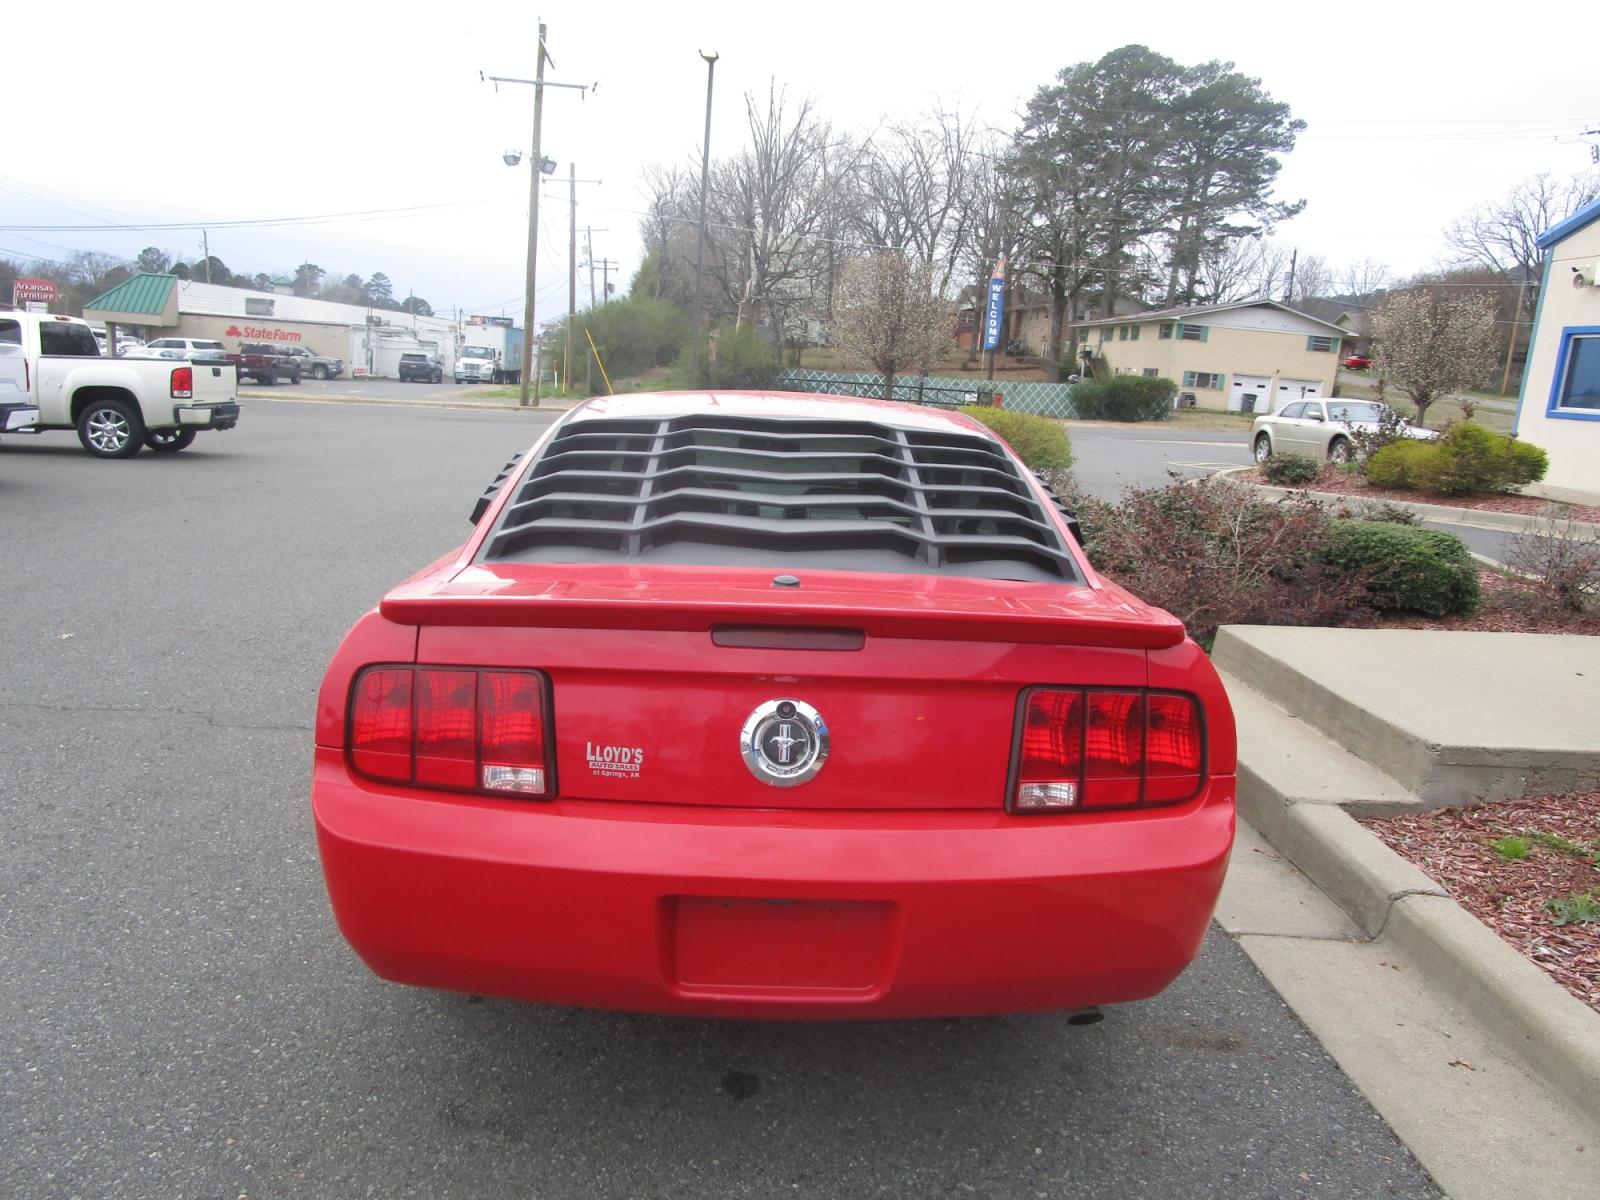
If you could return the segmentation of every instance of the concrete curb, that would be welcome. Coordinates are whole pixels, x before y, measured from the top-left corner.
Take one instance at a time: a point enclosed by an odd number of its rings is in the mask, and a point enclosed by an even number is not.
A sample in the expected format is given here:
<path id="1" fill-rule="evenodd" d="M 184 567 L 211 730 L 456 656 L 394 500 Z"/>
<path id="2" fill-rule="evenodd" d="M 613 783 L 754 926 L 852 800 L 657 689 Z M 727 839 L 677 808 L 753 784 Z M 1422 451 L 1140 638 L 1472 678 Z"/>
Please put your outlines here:
<path id="1" fill-rule="evenodd" d="M 1539 518 L 1528 515 L 1430 504 L 1414 501 L 1386 499 L 1382 501 L 1366 500 L 1370 503 L 1386 503 L 1411 510 L 1424 520 L 1494 531 L 1520 533 L 1532 527 Z M 1241 479 L 1237 481 L 1276 498 L 1285 498 L 1295 495 L 1307 496 L 1320 502 L 1332 504 L 1360 504 L 1365 498 L 1340 494 L 1285 488 Z M 1600 524 L 1575 520 L 1575 531 L 1600 536 Z M 1216 474 L 1231 476 L 1254 469 L 1250 467 L 1225 468 Z"/>
<path id="2" fill-rule="evenodd" d="M 1334 804 L 1295 802 L 1266 787 L 1241 762 L 1239 774 L 1240 814 L 1349 914 L 1375 940 L 1388 939 L 1519 1056 L 1533 1074 L 1591 1119 L 1600 1118 L 1600 1017 L 1448 896 L 1447 892 Z"/>

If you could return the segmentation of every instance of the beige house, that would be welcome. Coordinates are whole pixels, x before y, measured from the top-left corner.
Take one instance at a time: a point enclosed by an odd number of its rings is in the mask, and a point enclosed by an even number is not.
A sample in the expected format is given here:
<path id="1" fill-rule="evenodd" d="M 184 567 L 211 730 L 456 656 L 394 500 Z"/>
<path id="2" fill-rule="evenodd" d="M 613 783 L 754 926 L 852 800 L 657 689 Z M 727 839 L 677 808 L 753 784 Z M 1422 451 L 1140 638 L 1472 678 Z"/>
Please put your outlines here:
<path id="1" fill-rule="evenodd" d="M 1517 436 L 1545 450 L 1550 462 L 1544 482 L 1524 490 L 1569 502 L 1600 504 L 1600 201 L 1594 202 L 1543 234 L 1537 241 L 1544 254 L 1544 272 L 1514 428 Z"/>
<path id="2" fill-rule="evenodd" d="M 1266 298 L 1218 305 L 1193 305 L 1083 323 L 1076 328 L 1097 373 L 1132 374 L 1172 379 L 1178 385 L 1181 405 L 1244 412 L 1268 412 L 1291 400 L 1333 394 L 1345 330 L 1335 324 L 1315 318 Z"/>

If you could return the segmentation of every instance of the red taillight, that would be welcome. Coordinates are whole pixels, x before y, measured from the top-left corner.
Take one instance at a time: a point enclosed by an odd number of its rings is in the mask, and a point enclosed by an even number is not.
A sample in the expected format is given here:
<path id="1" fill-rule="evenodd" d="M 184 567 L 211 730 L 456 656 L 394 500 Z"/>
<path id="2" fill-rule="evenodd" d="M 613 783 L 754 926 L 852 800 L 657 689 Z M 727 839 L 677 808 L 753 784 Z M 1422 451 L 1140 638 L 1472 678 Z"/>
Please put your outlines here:
<path id="1" fill-rule="evenodd" d="M 1202 784 L 1204 737 L 1198 700 L 1186 694 L 1136 690 L 1035 688 L 1025 694 L 1021 712 L 1022 729 L 1010 805 L 1016 812 L 1074 811 L 1182 802 L 1197 794 Z"/>
<path id="2" fill-rule="evenodd" d="M 361 773 L 379 779 L 447 789 L 541 797 L 553 795 L 551 774 L 545 758 L 546 679 L 538 672 L 419 667 L 383 667 L 364 670 L 352 688 L 350 727 L 351 764 Z"/>
<path id="3" fill-rule="evenodd" d="M 193 397 L 193 371 L 191 367 L 186 366 L 173 369 L 171 375 L 171 397 L 179 399 L 189 399 Z"/>

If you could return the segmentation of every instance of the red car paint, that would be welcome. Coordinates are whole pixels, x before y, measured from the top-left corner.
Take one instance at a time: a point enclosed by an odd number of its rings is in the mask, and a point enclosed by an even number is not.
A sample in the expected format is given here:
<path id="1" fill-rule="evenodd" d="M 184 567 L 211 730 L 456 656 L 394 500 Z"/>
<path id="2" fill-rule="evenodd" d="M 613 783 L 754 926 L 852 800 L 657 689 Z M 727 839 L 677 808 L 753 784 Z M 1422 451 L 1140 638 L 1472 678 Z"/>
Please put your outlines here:
<path id="1" fill-rule="evenodd" d="M 462 547 L 390 592 L 349 634 L 331 662 L 319 695 L 312 802 L 324 869 L 339 929 L 376 974 L 398 982 L 538 1001 L 656 1012 L 736 1017 L 900 1017 L 1079 1008 L 1149 997 L 1169 984 L 1197 953 L 1220 888 L 1233 833 L 1235 740 L 1231 710 L 1214 669 L 1173 619 L 1096 576 L 1069 539 L 1086 584 L 797 568 L 802 586 L 776 588 L 770 568 L 481 561 L 478 551 L 542 449 L 535 445 Z M 540 672 L 548 680 L 551 799 L 525 799 L 378 781 L 353 769 L 351 687 L 365 666 L 414 664 Z M 1204 774 L 1193 798 L 1160 807 L 1025 813 L 1008 808 L 1023 696 L 1037 686 L 1178 692 L 1197 698 L 1203 716 Z M 890 422 L 902 428 L 987 433 L 965 416 L 879 402 L 776 394 L 611 398 L 578 408 L 544 436 L 577 422 L 688 411 Z M 740 757 L 740 726 L 764 701 L 800 698 L 826 717 L 832 748 L 821 771 L 798 787 L 768 787 Z"/>

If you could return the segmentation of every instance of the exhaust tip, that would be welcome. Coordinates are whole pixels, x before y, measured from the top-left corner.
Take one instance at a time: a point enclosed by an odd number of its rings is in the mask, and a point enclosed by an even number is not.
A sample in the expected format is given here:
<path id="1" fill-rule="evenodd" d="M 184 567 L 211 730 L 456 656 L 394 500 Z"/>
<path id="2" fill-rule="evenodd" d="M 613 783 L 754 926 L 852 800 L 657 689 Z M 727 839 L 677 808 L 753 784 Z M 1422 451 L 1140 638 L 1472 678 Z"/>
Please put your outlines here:
<path id="1" fill-rule="evenodd" d="M 1073 1012 L 1066 1018 L 1068 1024 L 1078 1026 L 1088 1026 L 1097 1024 L 1104 1020 L 1105 1014 L 1098 1008 L 1090 1008 Z"/>

